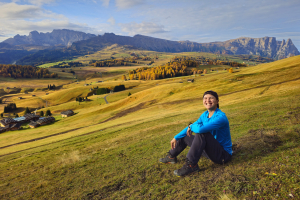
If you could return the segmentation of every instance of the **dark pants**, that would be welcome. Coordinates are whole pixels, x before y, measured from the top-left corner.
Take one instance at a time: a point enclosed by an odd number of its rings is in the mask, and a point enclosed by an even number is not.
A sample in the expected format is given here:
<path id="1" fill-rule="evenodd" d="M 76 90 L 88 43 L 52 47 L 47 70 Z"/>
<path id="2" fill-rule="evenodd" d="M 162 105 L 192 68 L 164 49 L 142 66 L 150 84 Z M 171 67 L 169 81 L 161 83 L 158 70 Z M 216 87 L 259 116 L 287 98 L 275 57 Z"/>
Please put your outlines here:
<path id="1" fill-rule="evenodd" d="M 178 156 L 188 145 L 190 147 L 189 151 L 187 155 L 188 160 L 194 164 L 197 164 L 201 156 L 202 155 L 208 158 L 214 162 L 219 164 L 223 164 L 229 161 L 231 161 L 230 160 L 232 156 L 226 151 L 223 148 L 219 143 L 213 136 L 211 133 L 202 133 L 204 134 L 199 134 L 191 135 L 190 137 L 186 136 L 185 137 L 178 140 L 175 148 L 170 150 L 170 154 L 174 157 Z"/>

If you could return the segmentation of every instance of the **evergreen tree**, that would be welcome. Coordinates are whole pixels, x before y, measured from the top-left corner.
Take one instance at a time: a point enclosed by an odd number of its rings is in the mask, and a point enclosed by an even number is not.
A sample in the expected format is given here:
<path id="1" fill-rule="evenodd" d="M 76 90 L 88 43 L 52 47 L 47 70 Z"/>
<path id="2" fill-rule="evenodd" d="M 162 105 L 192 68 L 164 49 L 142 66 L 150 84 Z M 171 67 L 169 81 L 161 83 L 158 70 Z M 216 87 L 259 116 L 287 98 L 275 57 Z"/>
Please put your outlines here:
<path id="1" fill-rule="evenodd" d="M 39 114 L 42 118 L 44 116 L 44 112 L 42 111 L 41 110 Z"/>
<path id="2" fill-rule="evenodd" d="M 52 114 L 50 110 L 48 109 L 46 112 L 45 116 L 52 116 Z"/>
<path id="3" fill-rule="evenodd" d="M 30 111 L 28 107 L 26 107 L 24 114 L 30 113 Z"/>

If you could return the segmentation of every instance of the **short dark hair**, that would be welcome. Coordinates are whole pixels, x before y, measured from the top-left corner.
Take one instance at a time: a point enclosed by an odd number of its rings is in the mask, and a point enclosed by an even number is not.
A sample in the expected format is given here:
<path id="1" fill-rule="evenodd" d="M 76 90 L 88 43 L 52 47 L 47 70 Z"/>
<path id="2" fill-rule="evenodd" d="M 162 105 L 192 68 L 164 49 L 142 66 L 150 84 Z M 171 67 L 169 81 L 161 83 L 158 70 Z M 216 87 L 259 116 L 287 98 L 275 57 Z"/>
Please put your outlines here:
<path id="1" fill-rule="evenodd" d="M 203 99 L 206 94 L 210 94 L 214 96 L 217 100 L 219 100 L 218 95 L 215 91 L 209 90 L 210 91 L 206 91 L 203 95 Z M 217 108 L 219 108 L 219 102 L 217 105 Z"/>

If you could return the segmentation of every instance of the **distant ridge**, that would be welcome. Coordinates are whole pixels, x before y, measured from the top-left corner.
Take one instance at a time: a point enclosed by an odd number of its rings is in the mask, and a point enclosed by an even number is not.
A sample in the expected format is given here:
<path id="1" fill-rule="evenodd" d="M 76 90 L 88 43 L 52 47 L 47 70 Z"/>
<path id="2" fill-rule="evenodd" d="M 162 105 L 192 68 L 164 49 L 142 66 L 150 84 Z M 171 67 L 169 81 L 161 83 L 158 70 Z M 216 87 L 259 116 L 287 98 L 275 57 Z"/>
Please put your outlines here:
<path id="1" fill-rule="evenodd" d="M 30 32 L 28 36 L 23 36 L 17 35 L 4 41 L 3 42 L 3 43 L 7 43 L 11 45 L 25 45 L 46 46 L 55 46 L 59 45 L 68 46 L 72 45 L 72 43 L 76 41 L 84 40 L 97 36 L 93 34 L 89 34 L 82 32 L 65 29 L 59 30 L 60 29 L 55 29 L 50 33 L 45 33 L 34 31 Z"/>
<path id="2" fill-rule="evenodd" d="M 267 57 L 275 59 L 282 59 L 294 55 L 298 55 L 300 54 L 298 50 L 294 45 L 291 39 L 280 41 L 276 41 L 276 37 L 251 38 L 243 37 L 222 42 L 200 43 L 193 42 L 187 41 L 173 41 L 140 35 L 136 35 L 133 37 L 116 35 L 112 33 L 105 33 L 104 35 L 77 42 L 74 42 L 71 48 L 78 51 L 83 51 L 88 49 L 90 51 L 101 50 L 105 46 L 114 44 L 125 45 L 131 45 L 137 48 L 148 50 L 163 52 L 187 52 L 196 51 L 216 53 L 223 54 L 232 54 L 234 55 L 239 54 L 258 55 L 263 57 Z"/>
<path id="3" fill-rule="evenodd" d="M 54 29 L 51 33 L 39 33 L 35 31 L 30 32 L 28 36 L 23 36 L 17 35 L 0 43 L 0 50 L 2 53 L 0 56 L 0 64 L 9 64 L 13 63 L 22 64 L 31 64 L 35 65 L 47 62 L 52 62 L 64 59 L 71 59 L 75 56 L 83 55 L 101 50 L 106 47 L 114 44 L 123 45 L 128 45 L 140 49 L 162 52 L 208 52 L 212 53 L 237 55 L 242 54 L 253 55 L 257 55 L 274 59 L 281 59 L 300 54 L 298 50 L 294 45 L 291 39 L 281 41 L 277 41 L 275 37 L 252 38 L 246 37 L 242 37 L 222 42 L 200 43 L 188 41 L 174 41 L 162 39 L 141 35 L 136 35 L 132 37 L 128 36 L 115 35 L 114 33 L 107 33 L 97 36 L 93 34 L 89 34 L 82 32 L 65 29 L 59 30 Z"/>

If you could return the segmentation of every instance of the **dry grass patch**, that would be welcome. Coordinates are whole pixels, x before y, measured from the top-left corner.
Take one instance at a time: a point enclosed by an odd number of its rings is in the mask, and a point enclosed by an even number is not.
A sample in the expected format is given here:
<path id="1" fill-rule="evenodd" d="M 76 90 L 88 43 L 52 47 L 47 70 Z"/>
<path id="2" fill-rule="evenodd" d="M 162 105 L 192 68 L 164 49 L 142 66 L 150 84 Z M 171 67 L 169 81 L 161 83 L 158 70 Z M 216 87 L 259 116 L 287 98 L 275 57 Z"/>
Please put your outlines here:
<path id="1" fill-rule="evenodd" d="M 65 152 L 58 161 L 57 160 L 58 165 L 64 165 L 62 166 L 66 165 L 73 164 L 77 162 L 81 161 L 85 159 L 83 155 L 80 155 L 79 151 L 77 150 L 70 152 L 66 154 Z"/>

